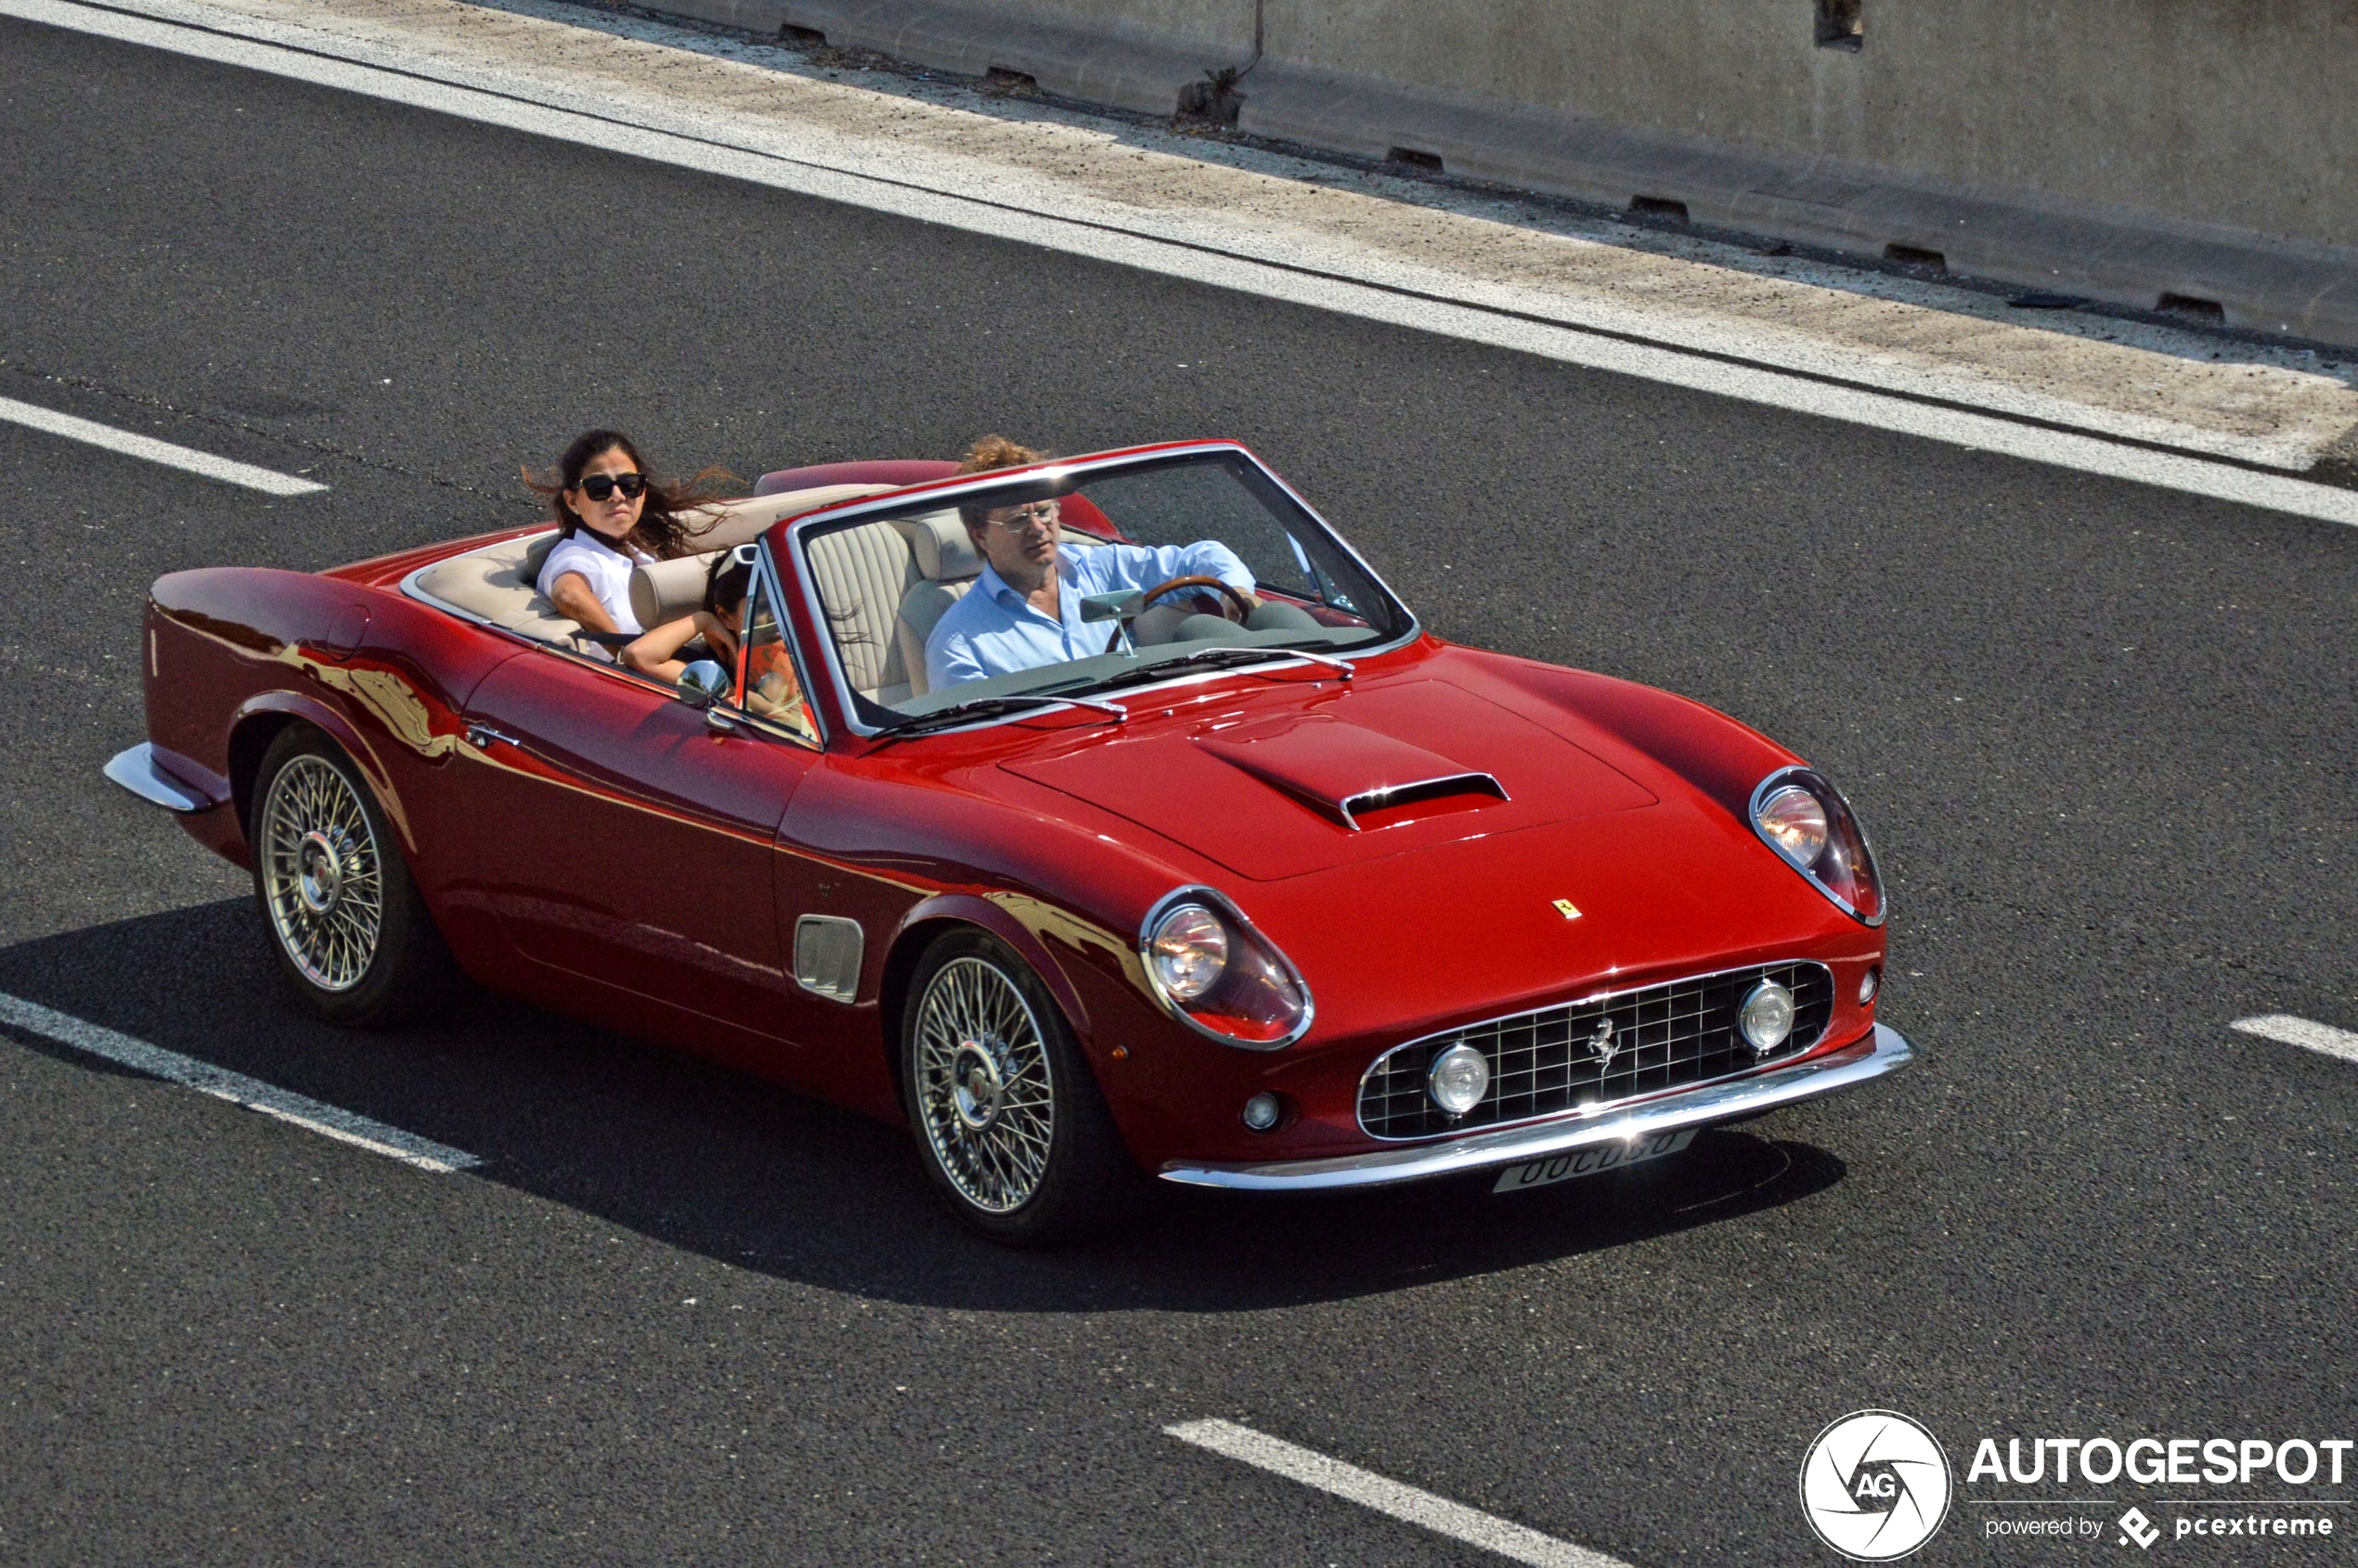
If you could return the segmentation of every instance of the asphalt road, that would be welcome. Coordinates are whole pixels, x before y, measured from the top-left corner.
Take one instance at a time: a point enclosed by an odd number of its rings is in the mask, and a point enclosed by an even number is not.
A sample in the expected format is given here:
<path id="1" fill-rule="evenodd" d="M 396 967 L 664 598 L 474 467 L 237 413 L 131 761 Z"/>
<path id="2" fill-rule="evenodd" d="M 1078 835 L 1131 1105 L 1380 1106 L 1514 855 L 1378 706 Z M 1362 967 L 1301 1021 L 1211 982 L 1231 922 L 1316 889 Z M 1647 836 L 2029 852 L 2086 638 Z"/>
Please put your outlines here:
<path id="1" fill-rule="evenodd" d="M 1493 1562 L 1466 1548 L 1173 1442 L 1165 1423 L 1220 1415 L 1639 1564 L 1823 1561 L 1793 1500 L 1802 1447 L 1842 1411 L 1896 1406 L 1943 1434 L 2351 1435 L 2358 1069 L 2226 1029 L 2268 1011 L 2358 1028 L 2358 779 L 2352 776 L 2358 532 L 1768 410 L 1112 268 L 11 21 L 0 46 L 0 393 L 327 482 L 327 494 L 281 501 L 0 425 L 0 989 L 484 1155 L 479 1173 L 431 1175 L 19 1036 L 0 1036 L 0 1549 L 6 1562 L 1088 1562 L 1326 1564 Z M 602 422 L 631 429 L 671 468 L 949 454 L 988 429 L 1069 452 L 1188 434 L 1243 437 L 1292 477 L 1444 636 L 1650 680 L 1725 707 L 1812 757 L 1852 794 L 1894 881 L 1889 1021 L 1919 1042 L 1921 1067 L 1881 1089 L 1709 1136 L 1680 1162 L 1494 1202 L 1456 1188 L 1350 1200 L 1248 1201 L 1170 1193 L 1122 1239 L 1053 1256 L 1009 1255 L 968 1239 L 929 1198 L 902 1134 L 637 1044 L 488 999 L 442 1026 L 362 1038 L 311 1023 L 279 989 L 240 877 L 97 775 L 142 729 L 136 610 L 153 576 L 201 563 L 312 567 L 532 517 L 513 473 Z M 2051 1562 L 1962 1509 L 1924 1561 Z M 2256 1542 L 2203 1560 L 2272 1561 Z"/>

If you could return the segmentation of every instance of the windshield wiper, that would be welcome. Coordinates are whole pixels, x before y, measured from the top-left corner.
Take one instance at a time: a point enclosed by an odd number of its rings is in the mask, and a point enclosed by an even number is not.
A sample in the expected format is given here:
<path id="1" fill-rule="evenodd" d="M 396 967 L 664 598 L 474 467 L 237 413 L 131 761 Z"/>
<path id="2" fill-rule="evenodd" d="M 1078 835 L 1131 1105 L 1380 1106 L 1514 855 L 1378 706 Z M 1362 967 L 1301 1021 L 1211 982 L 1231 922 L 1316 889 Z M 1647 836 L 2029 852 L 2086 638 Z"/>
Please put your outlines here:
<path id="1" fill-rule="evenodd" d="M 1075 706 L 1099 710 L 1113 716 L 1117 721 L 1126 721 L 1128 710 L 1118 704 L 1067 694 L 1041 694 L 978 697 L 893 723 L 877 732 L 877 739 L 921 733 L 964 722 L 1056 706 Z"/>
<path id="2" fill-rule="evenodd" d="M 1230 644 L 1211 647 L 1175 658 L 1164 659 L 1093 682 L 1094 689 L 1104 690 L 1149 683 L 1187 669 L 1218 668 L 1296 658 L 1337 668 L 1345 681 L 1353 678 L 1354 667 L 1349 660 L 1286 646 L 1240 646 Z"/>

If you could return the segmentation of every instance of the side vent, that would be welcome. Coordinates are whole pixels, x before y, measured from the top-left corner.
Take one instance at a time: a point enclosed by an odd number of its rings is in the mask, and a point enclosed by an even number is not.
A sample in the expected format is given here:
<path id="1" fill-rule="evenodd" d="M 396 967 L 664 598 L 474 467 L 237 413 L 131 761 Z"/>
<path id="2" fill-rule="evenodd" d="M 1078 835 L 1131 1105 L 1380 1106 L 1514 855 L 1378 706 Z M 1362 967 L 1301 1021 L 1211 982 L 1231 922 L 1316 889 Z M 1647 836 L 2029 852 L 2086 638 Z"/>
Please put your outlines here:
<path id="1" fill-rule="evenodd" d="M 863 928 L 855 920 L 823 915 L 802 915 L 796 925 L 794 964 L 797 982 L 806 991 L 833 1001 L 848 1004 L 856 1002 L 864 945 Z"/>

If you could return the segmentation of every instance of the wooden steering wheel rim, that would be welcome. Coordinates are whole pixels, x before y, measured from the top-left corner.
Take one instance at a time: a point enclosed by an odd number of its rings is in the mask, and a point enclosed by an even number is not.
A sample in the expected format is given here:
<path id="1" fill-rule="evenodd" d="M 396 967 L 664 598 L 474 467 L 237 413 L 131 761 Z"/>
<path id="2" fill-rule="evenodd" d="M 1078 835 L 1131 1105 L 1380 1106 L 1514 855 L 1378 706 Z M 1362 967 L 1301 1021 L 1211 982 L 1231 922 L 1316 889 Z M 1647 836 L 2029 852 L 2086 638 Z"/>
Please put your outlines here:
<path id="1" fill-rule="evenodd" d="M 1237 621 L 1242 622 L 1251 612 L 1239 591 L 1217 577 L 1198 575 L 1175 577 L 1146 591 L 1142 597 L 1142 609 L 1165 594 L 1184 590 L 1212 590 L 1223 595 L 1235 609 Z"/>

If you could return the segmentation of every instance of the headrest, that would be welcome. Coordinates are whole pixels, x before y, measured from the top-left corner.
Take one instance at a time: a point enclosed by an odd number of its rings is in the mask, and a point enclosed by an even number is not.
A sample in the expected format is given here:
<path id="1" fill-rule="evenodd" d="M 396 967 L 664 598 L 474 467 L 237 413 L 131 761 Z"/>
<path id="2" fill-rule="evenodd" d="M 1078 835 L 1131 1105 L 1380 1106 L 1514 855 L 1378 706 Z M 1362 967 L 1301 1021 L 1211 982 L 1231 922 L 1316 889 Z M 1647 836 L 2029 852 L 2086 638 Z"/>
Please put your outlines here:
<path id="1" fill-rule="evenodd" d="M 682 617 L 702 607 L 711 561 L 719 551 L 633 566 L 628 590 L 632 613 L 643 628 L 652 629 L 664 622 Z"/>
<path id="2" fill-rule="evenodd" d="M 896 525 L 910 543 L 919 570 L 927 579 L 938 582 L 964 580 L 979 575 L 982 563 L 955 508 L 908 519 L 896 520 Z"/>
<path id="3" fill-rule="evenodd" d="M 520 580 L 524 585 L 530 586 L 537 584 L 538 574 L 548 556 L 561 537 L 553 532 L 531 541 L 524 552 L 519 573 Z"/>

